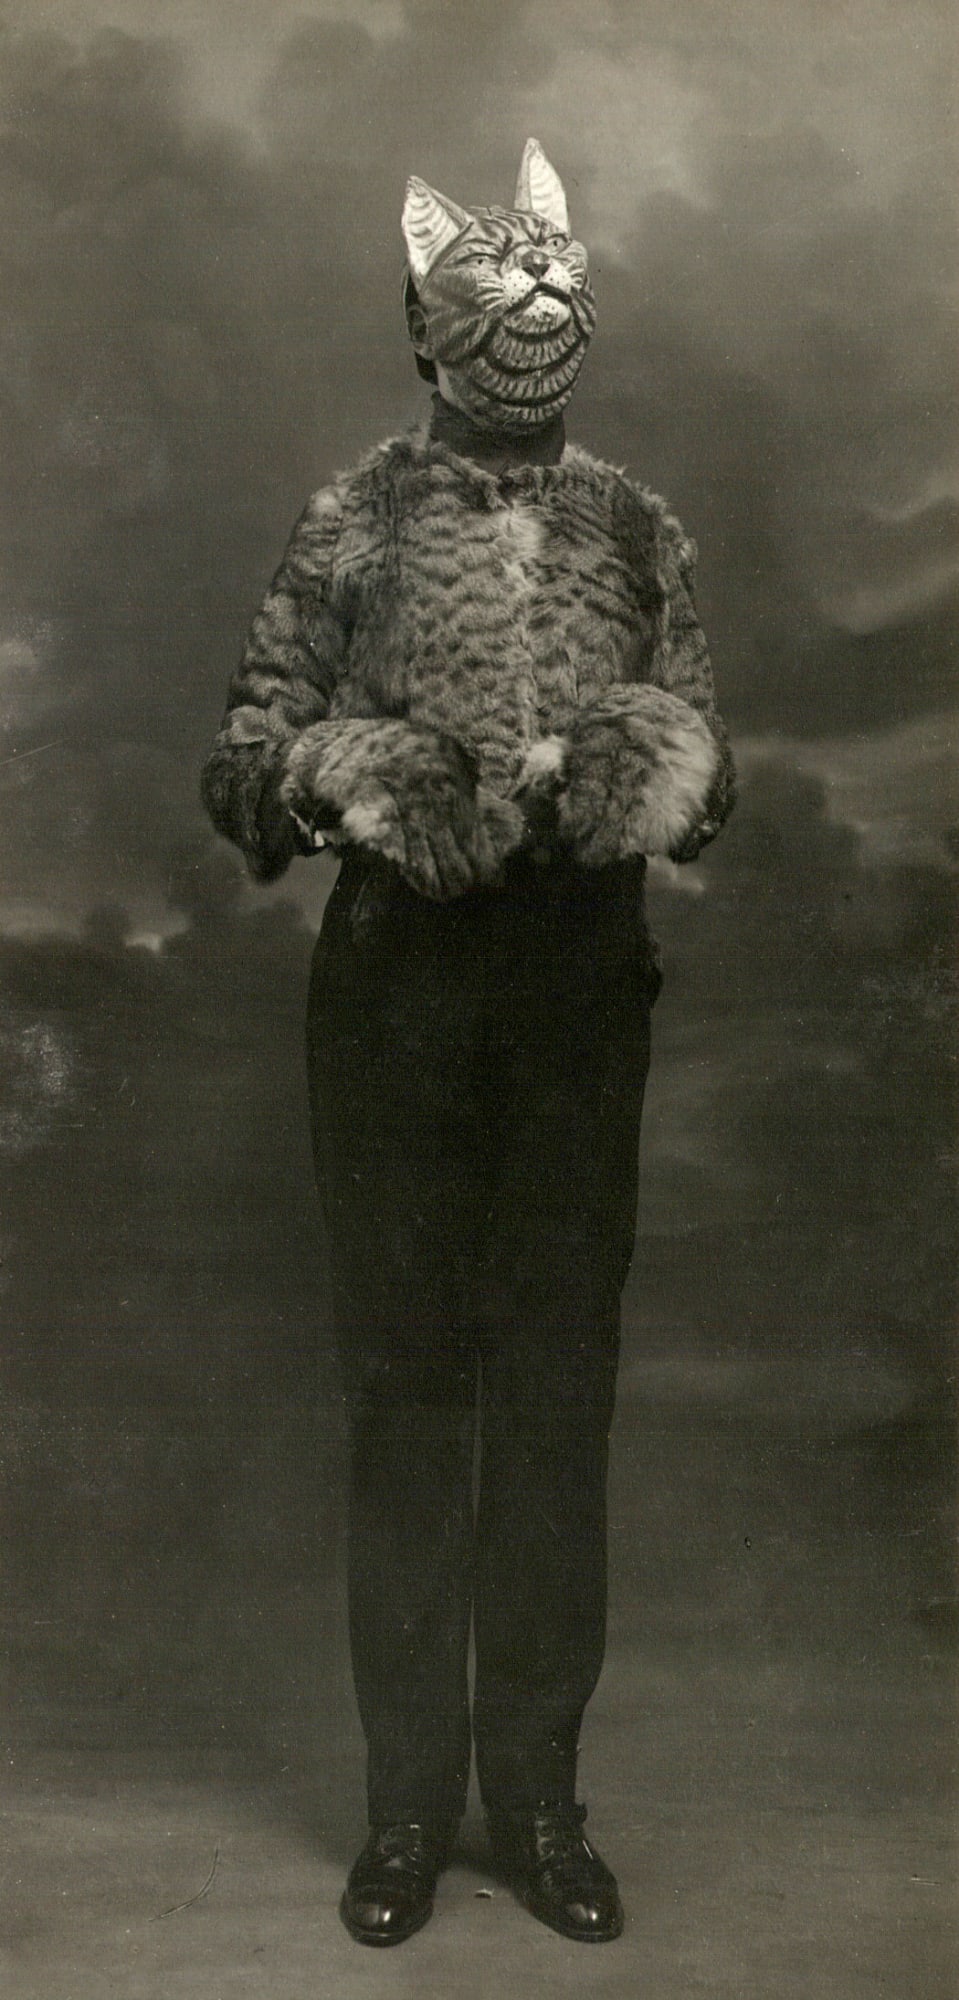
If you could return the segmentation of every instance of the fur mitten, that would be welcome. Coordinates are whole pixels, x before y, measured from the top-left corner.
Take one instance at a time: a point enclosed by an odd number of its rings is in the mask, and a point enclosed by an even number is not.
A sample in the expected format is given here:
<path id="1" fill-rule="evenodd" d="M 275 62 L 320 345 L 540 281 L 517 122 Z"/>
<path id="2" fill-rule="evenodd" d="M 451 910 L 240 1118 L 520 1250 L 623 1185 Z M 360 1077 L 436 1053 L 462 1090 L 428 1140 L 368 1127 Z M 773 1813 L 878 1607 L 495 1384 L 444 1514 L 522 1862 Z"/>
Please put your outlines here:
<path id="1" fill-rule="evenodd" d="M 507 854 L 520 844 L 525 826 L 520 808 L 477 785 L 475 764 L 467 751 L 450 736 L 393 719 L 344 719 L 317 723 L 300 736 L 288 754 L 280 798 L 299 823 L 329 837 L 373 849 L 394 863 L 414 890 L 442 901 L 496 878 Z"/>
<path id="2" fill-rule="evenodd" d="M 718 744 L 706 722 L 687 701 L 648 684 L 614 685 L 575 714 L 568 736 L 536 746 L 526 766 L 527 796 L 545 787 L 553 790 L 557 836 L 583 864 L 596 866 L 637 854 L 677 854 L 692 842 L 704 813 L 720 760 Z"/>

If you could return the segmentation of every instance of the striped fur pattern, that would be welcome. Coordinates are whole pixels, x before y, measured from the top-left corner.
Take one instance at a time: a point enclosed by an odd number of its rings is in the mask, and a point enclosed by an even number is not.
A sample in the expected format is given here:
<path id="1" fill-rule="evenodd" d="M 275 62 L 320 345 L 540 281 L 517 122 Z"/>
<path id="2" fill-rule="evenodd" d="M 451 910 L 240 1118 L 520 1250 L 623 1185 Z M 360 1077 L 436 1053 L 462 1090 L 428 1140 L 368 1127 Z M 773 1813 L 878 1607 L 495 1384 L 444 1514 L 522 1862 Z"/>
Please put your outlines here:
<path id="1" fill-rule="evenodd" d="M 407 292 L 407 319 L 413 342 L 421 359 L 443 366 L 450 398 L 484 428 L 519 436 L 555 420 L 568 404 L 596 321 L 584 247 L 569 235 L 562 185 L 534 140 L 528 143 L 521 168 L 516 209 L 492 207 L 464 210 L 414 176 L 408 184 L 403 224 L 412 283 Z M 538 198 L 548 211 L 545 215 L 527 205 Z"/>
<path id="2" fill-rule="evenodd" d="M 290 804 L 306 822 L 339 817 L 346 836 L 380 849 L 427 894 L 456 894 L 469 881 L 491 879 L 504 853 L 524 838 L 522 814 L 534 792 L 552 802 L 555 833 L 585 865 L 641 850 L 691 853 L 721 825 L 732 798 L 731 762 L 715 706 L 708 658 L 691 597 L 693 550 L 661 500 L 572 446 L 556 464 L 523 464 L 497 475 L 423 433 L 391 441 L 310 500 L 252 630 L 204 777 L 204 794 L 215 824 L 243 847 L 256 874 L 279 874 L 299 844 Z M 445 814 L 451 825 L 449 844 L 437 829 Z"/>
<path id="3" fill-rule="evenodd" d="M 721 760 L 718 745 L 704 719 L 685 701 L 661 689 L 646 685 L 612 688 L 579 711 L 572 724 L 556 783 L 559 838 L 573 847 L 585 865 L 599 865 L 631 855 L 669 855 L 684 844 L 692 826 L 701 818 Z"/>
<path id="4" fill-rule="evenodd" d="M 403 721 L 388 719 L 325 721 L 305 731 L 290 751 L 280 797 L 299 821 L 333 837 L 369 848 L 395 863 L 406 880 L 423 895 L 441 900 L 496 880 L 506 855 L 520 844 L 525 826 L 517 803 L 501 799 L 477 782 L 476 763 L 453 738 L 431 729 L 413 729 Z"/>

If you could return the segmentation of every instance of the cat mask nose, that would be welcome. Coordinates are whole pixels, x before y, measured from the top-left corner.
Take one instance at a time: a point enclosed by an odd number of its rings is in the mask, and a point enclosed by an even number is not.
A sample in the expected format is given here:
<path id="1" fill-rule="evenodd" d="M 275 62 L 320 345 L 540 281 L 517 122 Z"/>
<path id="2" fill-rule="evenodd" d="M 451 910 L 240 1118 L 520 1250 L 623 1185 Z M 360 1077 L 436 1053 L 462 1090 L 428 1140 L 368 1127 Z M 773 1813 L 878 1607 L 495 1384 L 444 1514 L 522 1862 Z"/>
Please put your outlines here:
<path id="1" fill-rule="evenodd" d="M 536 278 L 542 277 L 548 269 L 552 260 L 546 251 L 535 247 L 531 247 L 523 253 L 519 261 L 523 270 Z"/>

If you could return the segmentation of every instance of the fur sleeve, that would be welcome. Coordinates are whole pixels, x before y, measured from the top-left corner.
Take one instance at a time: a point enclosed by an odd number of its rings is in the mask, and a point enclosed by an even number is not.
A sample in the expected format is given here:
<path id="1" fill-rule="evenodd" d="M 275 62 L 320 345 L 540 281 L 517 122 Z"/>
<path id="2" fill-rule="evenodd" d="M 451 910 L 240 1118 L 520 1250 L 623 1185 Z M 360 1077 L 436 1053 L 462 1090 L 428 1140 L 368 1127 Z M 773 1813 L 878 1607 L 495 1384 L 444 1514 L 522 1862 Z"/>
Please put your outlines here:
<path id="1" fill-rule="evenodd" d="M 662 594 L 656 639 L 649 675 L 650 684 L 687 702 L 706 725 L 716 745 L 717 761 L 705 803 L 689 833 L 671 849 L 674 860 L 691 860 L 720 830 L 735 803 L 735 774 L 727 733 L 716 707 L 712 672 L 706 641 L 697 616 L 694 600 L 696 548 L 661 502 L 657 506 L 656 539 L 657 575 Z"/>
<path id="2" fill-rule="evenodd" d="M 279 793 L 288 754 L 301 732 L 324 718 L 344 661 L 347 633 L 333 590 L 333 559 L 342 518 L 341 497 L 333 486 L 313 497 L 297 524 L 281 564 L 251 628 L 242 659 L 230 685 L 225 717 L 203 770 L 201 785 L 204 802 L 217 830 L 241 846 L 253 875 L 267 881 L 281 874 L 298 848 L 295 826 Z"/>
<path id="3" fill-rule="evenodd" d="M 466 889 L 498 880 L 503 860 L 524 838 L 524 816 L 517 803 L 500 798 L 480 783 L 477 760 L 448 734 L 394 718 L 361 717 L 327 720 L 304 732 L 289 753 L 280 795 L 309 841 L 329 837 L 365 847 L 391 861 L 416 892 L 441 901 L 458 895 Z"/>
<path id="4" fill-rule="evenodd" d="M 537 746 L 524 771 L 525 790 L 534 804 L 542 792 L 552 799 L 559 837 L 587 867 L 645 853 L 689 861 L 719 829 L 732 806 L 732 764 L 724 728 L 716 711 L 709 658 L 692 597 L 695 551 L 660 499 L 623 482 L 618 491 L 617 520 L 626 559 L 648 606 L 652 642 L 641 669 L 588 698 L 574 714 L 565 740 Z"/>
<path id="5" fill-rule="evenodd" d="M 715 776 L 719 756 L 715 739 L 703 718 L 684 699 L 646 683 L 620 683 L 612 685 L 577 712 L 560 755 L 555 806 L 559 836 L 586 866 L 599 866 L 632 856 L 658 854 L 676 856 L 700 822 Z M 528 782 L 535 784 L 535 773 L 528 771 Z"/>

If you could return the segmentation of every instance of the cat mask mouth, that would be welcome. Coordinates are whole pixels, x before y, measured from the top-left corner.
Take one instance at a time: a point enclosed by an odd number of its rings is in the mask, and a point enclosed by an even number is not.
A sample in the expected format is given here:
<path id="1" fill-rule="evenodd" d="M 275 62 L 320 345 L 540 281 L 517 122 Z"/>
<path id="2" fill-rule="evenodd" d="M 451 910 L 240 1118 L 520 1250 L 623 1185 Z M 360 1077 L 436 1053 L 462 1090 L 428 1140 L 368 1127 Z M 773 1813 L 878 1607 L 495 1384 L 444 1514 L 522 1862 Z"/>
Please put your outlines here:
<path id="1" fill-rule="evenodd" d="M 545 296 L 554 298 L 565 306 L 569 308 L 570 298 L 570 292 L 557 285 L 540 280 L 535 287 L 533 297 Z"/>
<path id="2" fill-rule="evenodd" d="M 571 237 L 563 186 L 535 139 L 524 150 L 513 208 L 464 209 L 415 177 L 408 183 L 402 226 L 408 259 L 405 298 L 407 325 L 421 375 L 434 378 L 437 364 L 444 370 L 444 392 L 477 422 L 493 429 L 522 430 L 552 422 L 569 401 L 595 322 L 595 305 L 589 283 L 585 249 Z"/>
<path id="3" fill-rule="evenodd" d="M 505 321 L 512 328 L 517 326 L 531 330 L 556 331 L 568 324 L 572 316 L 571 294 L 554 285 L 540 282 L 525 298 L 506 311 Z"/>

